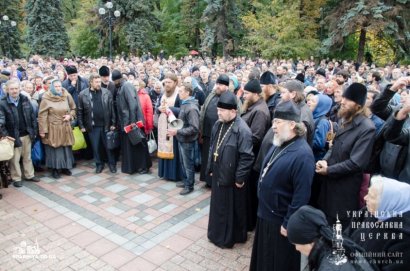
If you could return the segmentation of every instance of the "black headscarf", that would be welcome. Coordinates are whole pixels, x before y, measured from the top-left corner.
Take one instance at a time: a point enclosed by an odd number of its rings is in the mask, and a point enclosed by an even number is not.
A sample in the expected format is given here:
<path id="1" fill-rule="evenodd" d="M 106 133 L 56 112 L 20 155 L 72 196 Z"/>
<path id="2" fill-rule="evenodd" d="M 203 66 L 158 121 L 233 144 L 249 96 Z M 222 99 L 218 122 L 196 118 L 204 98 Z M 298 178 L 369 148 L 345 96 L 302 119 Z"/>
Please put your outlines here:
<path id="1" fill-rule="evenodd" d="M 298 209 L 290 218 L 288 222 L 287 229 L 287 234 L 288 238 L 291 243 L 303 245 L 304 244 L 309 244 L 322 237 L 324 239 L 332 244 L 333 234 L 333 230 L 328 224 L 325 214 L 320 210 L 307 205 Z M 362 248 L 349 238 L 343 237 L 343 247 L 348 251 L 356 251 L 363 252 Z"/>
<path id="2" fill-rule="evenodd" d="M 322 236 L 326 239 L 332 240 L 332 230 L 329 226 L 324 213 L 320 210 L 314 208 L 310 206 L 302 206 L 291 216 L 288 222 L 287 228 L 287 232 L 288 238 L 291 243 L 303 245 L 304 244 L 309 244 Z"/>

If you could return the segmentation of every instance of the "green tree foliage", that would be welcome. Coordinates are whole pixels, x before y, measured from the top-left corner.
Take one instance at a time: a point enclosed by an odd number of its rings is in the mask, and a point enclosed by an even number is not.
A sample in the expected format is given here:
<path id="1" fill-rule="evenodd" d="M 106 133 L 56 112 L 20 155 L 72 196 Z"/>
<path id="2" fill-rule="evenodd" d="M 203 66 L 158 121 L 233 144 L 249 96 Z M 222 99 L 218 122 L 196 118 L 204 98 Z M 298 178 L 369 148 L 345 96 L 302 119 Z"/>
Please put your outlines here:
<path id="1" fill-rule="evenodd" d="M 207 5 L 203 13 L 202 18 L 205 26 L 202 44 L 202 50 L 209 51 L 218 43 L 222 45 L 223 56 L 226 57 L 233 53 L 236 44 L 240 38 L 243 30 L 241 22 L 239 18 L 241 13 L 236 0 L 228 0 L 224 1 L 220 0 L 205 0 Z"/>
<path id="2" fill-rule="evenodd" d="M 205 2 L 198 0 L 181 0 L 181 11 L 183 28 L 186 32 L 190 44 L 194 49 L 198 50 L 200 46 L 201 27 L 203 27 L 203 24 L 201 24 L 201 17 L 203 12 L 205 8 Z"/>
<path id="3" fill-rule="evenodd" d="M 184 25 L 182 22 L 181 4 L 181 0 L 177 1 L 173 0 L 162 0 L 159 7 L 157 7 L 154 14 L 160 22 L 160 28 L 157 34 L 157 46 L 155 49 L 156 53 L 162 49 L 169 55 L 172 55 L 178 57 L 182 57 L 188 53 L 188 48 L 186 45 L 189 41 L 188 35 L 186 29 L 190 25 Z"/>
<path id="4" fill-rule="evenodd" d="M 83 56 L 97 57 L 101 56 L 103 44 L 99 38 L 99 33 L 103 27 L 98 16 L 97 8 L 98 4 L 98 0 L 80 0 L 76 7 L 78 10 L 76 14 L 77 18 L 71 20 L 70 24 L 74 25 L 69 30 L 70 43 L 72 52 L 76 55 Z"/>
<path id="5" fill-rule="evenodd" d="M 21 55 L 20 42 L 21 44 L 21 24 L 19 11 L 20 1 L 0 1 L 0 24 L 0 55 L 6 56 L 10 58 L 20 57 Z M 8 21 L 3 21 L 3 15 L 7 15 L 9 19 Z M 11 25 L 11 20 L 17 23 L 16 27 Z"/>
<path id="6" fill-rule="evenodd" d="M 61 0 L 61 4 L 64 16 L 65 23 L 69 27 L 74 25 L 74 21 L 79 15 L 83 8 L 83 6 L 81 6 L 83 1 L 79 0 Z M 91 3 L 96 1 L 89 1 Z"/>
<path id="7" fill-rule="evenodd" d="M 131 52 L 136 53 L 140 53 L 146 50 L 152 50 L 156 45 L 156 37 L 155 33 L 159 28 L 160 24 L 154 13 L 155 2 L 150 0 L 118 0 L 114 2 L 114 8 L 116 5 L 121 12 L 120 22 L 117 26 L 117 30 L 120 28 L 124 35 L 128 46 Z"/>
<path id="8" fill-rule="evenodd" d="M 323 41 L 323 52 L 326 53 L 337 50 L 344 50 L 344 45 L 347 37 L 352 34 L 360 33 L 359 40 L 357 60 L 362 62 L 364 55 L 366 43 L 367 33 L 371 32 L 385 39 L 394 38 L 395 42 L 390 44 L 399 58 L 410 54 L 410 27 L 409 23 L 410 15 L 410 0 L 348 0 L 346 1 L 332 2 L 333 7 L 325 20 L 329 33 L 328 38 Z"/>
<path id="9" fill-rule="evenodd" d="M 318 49 L 319 43 L 318 36 L 320 13 L 320 7 L 324 5 L 324 0 L 306 1 L 293 1 L 273 0 L 263 1 L 253 0 L 251 2 L 252 8 L 241 18 L 247 32 L 243 41 L 242 47 L 248 54 L 261 56 L 265 58 L 280 57 L 288 58 L 295 57 L 308 57 L 314 54 Z"/>
<path id="10" fill-rule="evenodd" d="M 63 14 L 60 1 L 38 0 L 28 0 L 25 7 L 27 15 L 27 26 L 28 28 L 26 41 L 30 50 L 30 54 L 37 54 L 58 57 L 66 55 L 69 49 L 69 42 L 63 18 Z"/>

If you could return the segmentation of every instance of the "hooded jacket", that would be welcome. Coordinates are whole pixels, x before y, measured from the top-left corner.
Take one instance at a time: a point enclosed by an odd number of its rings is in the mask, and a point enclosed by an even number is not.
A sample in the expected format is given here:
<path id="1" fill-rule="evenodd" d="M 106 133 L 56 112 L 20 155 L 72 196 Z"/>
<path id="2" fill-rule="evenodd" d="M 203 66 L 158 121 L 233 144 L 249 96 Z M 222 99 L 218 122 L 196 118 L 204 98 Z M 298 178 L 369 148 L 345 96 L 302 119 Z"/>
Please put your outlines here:
<path id="1" fill-rule="evenodd" d="M 314 153 L 315 159 L 317 161 L 323 158 L 326 153 L 326 136 L 330 129 L 330 125 L 329 121 L 326 117 L 326 115 L 332 107 L 332 101 L 327 95 L 317 94 L 318 102 L 316 107 L 313 112 L 313 116 L 315 123 L 315 129 L 312 148 Z"/>

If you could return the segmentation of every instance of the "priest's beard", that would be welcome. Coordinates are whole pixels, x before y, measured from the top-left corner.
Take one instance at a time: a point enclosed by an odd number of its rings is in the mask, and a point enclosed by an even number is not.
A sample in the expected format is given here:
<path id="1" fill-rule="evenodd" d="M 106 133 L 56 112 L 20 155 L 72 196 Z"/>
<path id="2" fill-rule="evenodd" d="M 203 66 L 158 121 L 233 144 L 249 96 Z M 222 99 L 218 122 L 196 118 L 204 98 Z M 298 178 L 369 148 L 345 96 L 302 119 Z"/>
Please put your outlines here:
<path id="1" fill-rule="evenodd" d="M 290 140 L 291 135 L 291 131 L 290 124 L 285 124 L 284 130 L 280 133 L 274 133 L 273 141 L 273 145 L 279 147 L 283 145 L 283 143 L 284 143 Z"/>
<path id="2" fill-rule="evenodd" d="M 348 108 L 346 107 L 342 107 L 339 109 L 338 116 L 339 118 L 343 119 L 343 123 L 347 123 L 351 122 L 354 117 L 354 116 L 358 114 L 360 110 L 360 106 L 356 105 L 356 106 Z"/>
<path id="3" fill-rule="evenodd" d="M 253 100 L 245 100 L 242 107 L 242 112 L 246 112 L 248 109 L 250 107 L 257 102 Z"/>
<path id="4" fill-rule="evenodd" d="M 166 97 L 170 97 L 174 94 L 175 90 L 175 88 L 170 88 L 172 89 L 165 89 L 165 93 Z"/>

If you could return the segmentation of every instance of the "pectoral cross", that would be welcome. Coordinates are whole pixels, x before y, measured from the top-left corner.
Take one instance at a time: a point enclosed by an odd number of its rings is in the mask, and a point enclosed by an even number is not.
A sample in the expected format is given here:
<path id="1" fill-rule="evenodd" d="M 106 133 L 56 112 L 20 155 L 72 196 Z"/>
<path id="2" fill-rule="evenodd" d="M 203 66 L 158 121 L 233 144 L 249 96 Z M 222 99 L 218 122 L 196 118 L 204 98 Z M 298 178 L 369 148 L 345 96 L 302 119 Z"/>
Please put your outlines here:
<path id="1" fill-rule="evenodd" d="M 214 155 L 214 162 L 216 162 L 218 155 L 217 151 L 216 153 L 215 151 L 213 155 Z"/>

